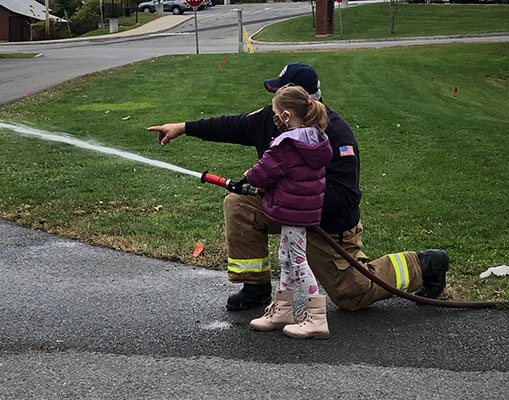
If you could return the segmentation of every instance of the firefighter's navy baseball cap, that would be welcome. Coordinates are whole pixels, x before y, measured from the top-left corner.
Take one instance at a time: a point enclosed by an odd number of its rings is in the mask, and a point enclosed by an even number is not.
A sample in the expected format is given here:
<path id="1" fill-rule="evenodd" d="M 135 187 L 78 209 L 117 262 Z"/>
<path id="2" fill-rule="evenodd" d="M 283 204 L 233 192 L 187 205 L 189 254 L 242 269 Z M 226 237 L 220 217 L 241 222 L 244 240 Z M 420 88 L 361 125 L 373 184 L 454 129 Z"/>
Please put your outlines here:
<path id="1" fill-rule="evenodd" d="M 294 63 L 285 66 L 277 78 L 264 81 L 264 85 L 267 90 L 274 93 L 281 87 L 290 83 L 301 86 L 310 94 L 316 93 L 319 89 L 318 76 L 314 69 L 309 65 L 301 63 Z"/>

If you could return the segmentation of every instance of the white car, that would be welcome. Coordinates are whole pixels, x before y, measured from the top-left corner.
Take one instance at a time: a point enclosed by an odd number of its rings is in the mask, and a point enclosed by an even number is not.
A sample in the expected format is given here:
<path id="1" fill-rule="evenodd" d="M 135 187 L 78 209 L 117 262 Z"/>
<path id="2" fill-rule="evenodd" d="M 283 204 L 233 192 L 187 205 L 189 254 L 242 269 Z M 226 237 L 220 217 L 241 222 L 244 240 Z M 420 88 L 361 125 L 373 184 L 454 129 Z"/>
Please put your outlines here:
<path id="1" fill-rule="evenodd" d="M 138 11 L 145 13 L 154 13 L 156 10 L 156 4 L 163 4 L 163 11 L 172 13 L 175 15 L 183 14 L 186 10 L 187 12 L 193 9 L 185 2 L 181 0 L 161 0 L 163 1 L 155 0 L 151 0 L 153 1 L 143 2 L 138 5 Z"/>

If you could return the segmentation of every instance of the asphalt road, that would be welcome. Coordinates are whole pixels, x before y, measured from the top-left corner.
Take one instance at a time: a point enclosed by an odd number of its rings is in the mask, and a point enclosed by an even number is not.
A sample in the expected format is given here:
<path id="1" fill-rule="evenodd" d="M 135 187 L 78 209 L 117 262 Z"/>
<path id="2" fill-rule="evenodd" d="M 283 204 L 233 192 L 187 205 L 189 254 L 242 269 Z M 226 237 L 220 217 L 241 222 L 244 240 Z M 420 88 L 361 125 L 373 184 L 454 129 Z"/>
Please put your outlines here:
<path id="1" fill-rule="evenodd" d="M 98 71 L 108 69 L 153 57 L 170 54 L 196 54 L 196 41 L 194 33 L 194 18 L 170 32 L 162 32 L 140 37 L 115 39 L 93 40 L 82 42 L 76 42 L 41 44 L 0 44 L 0 53 L 22 52 L 27 53 L 41 53 L 42 57 L 27 59 L 0 59 L 0 104 L 4 104 L 53 87 L 71 79 Z M 237 6 L 217 6 L 198 12 L 199 40 L 199 53 L 230 53 L 238 51 Z M 291 5 L 291 10 L 286 3 L 254 4 L 242 4 L 244 21 L 247 30 L 252 33 L 272 21 L 288 17 L 309 13 L 310 7 L 307 2 L 299 2 Z"/>
<path id="2" fill-rule="evenodd" d="M 240 313 L 227 312 L 224 306 L 226 297 L 237 288 L 228 283 L 224 272 L 205 270 L 93 246 L 28 229 L 0 220 L 0 372 L 0 399 L 29 399 L 92 398 L 116 399 L 137 398 L 224 398 L 284 398 L 407 399 L 506 399 L 508 394 L 509 314 L 501 311 L 436 309 L 394 299 L 381 302 L 361 312 L 344 312 L 329 303 L 328 316 L 332 337 L 325 341 L 298 341 L 287 338 L 280 332 L 262 333 L 249 330 L 249 320 L 261 313 L 261 309 Z"/>
<path id="3" fill-rule="evenodd" d="M 359 312 L 344 312 L 329 303 L 328 316 L 332 337 L 325 341 L 298 341 L 287 338 L 280 332 L 263 333 L 250 331 L 248 321 L 262 313 L 261 309 L 240 313 L 227 312 L 224 306 L 226 297 L 239 288 L 227 282 L 226 273 L 196 268 L 97 247 L 31 230 L 0 219 L 0 399 L 131 399 L 206 398 L 243 399 L 263 398 L 426 399 L 508 399 L 509 392 L 509 313 L 495 310 L 463 310 L 426 307 L 398 299 L 384 301 Z M 185 25 L 176 29 L 182 33 L 162 34 L 149 38 L 57 45 L 25 45 L 17 51 L 43 51 L 46 57 L 28 60 L 0 60 L 0 87 L 12 89 L 35 92 L 83 74 L 162 54 L 194 52 L 194 37 Z M 224 22 L 215 7 L 210 14 L 210 44 L 202 34 L 202 52 L 236 52 L 236 36 L 230 37 L 228 29 L 236 32 L 236 28 L 211 29 Z M 267 13 L 259 9 L 252 20 L 264 19 Z M 254 29 L 266 22 L 255 22 L 250 26 Z M 10 101 L 3 95 L 0 104 Z"/>

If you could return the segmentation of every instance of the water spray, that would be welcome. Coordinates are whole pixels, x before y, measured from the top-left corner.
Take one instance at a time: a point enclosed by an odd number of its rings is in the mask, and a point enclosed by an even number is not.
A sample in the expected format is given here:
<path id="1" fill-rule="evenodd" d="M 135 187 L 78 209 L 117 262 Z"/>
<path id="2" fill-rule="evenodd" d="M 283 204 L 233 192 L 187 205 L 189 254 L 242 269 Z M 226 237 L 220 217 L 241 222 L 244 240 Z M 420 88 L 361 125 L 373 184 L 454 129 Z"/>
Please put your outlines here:
<path id="1" fill-rule="evenodd" d="M 93 144 L 85 141 L 76 139 L 66 134 L 62 133 L 57 134 L 48 132 L 19 124 L 11 124 L 0 121 L 0 129 L 7 129 L 18 133 L 25 136 L 33 136 L 44 140 L 69 144 L 81 148 L 91 150 L 106 154 L 113 155 L 134 161 L 182 173 L 200 178 L 202 174 L 197 172 L 176 166 L 169 163 L 151 159 L 132 153 L 105 146 Z"/>

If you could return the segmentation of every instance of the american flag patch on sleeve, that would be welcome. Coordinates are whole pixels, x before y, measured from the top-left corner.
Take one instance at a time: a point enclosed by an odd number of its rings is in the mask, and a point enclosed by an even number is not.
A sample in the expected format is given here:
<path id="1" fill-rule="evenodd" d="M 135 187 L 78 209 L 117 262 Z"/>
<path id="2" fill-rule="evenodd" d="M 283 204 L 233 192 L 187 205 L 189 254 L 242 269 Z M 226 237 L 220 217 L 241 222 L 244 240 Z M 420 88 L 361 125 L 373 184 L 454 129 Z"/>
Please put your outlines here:
<path id="1" fill-rule="evenodd" d="M 346 156 L 355 156 L 355 154 L 353 146 L 349 145 L 347 146 L 342 146 L 339 148 L 341 157 Z"/>

